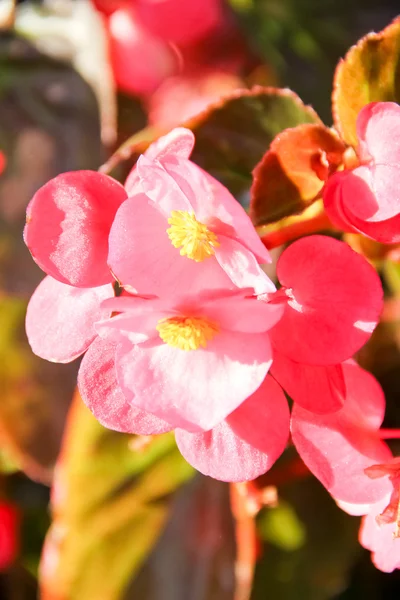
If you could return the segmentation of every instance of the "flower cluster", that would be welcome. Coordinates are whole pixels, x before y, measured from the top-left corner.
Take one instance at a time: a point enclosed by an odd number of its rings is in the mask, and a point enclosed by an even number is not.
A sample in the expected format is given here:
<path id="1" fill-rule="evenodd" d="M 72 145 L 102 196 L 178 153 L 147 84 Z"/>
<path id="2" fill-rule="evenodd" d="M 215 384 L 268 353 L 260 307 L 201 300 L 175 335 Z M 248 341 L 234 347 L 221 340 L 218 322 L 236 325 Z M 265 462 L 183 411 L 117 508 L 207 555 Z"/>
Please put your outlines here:
<path id="1" fill-rule="evenodd" d="M 226 481 L 250 480 L 267 471 L 285 448 L 291 427 L 293 441 L 306 464 L 339 501 L 370 503 L 382 500 L 382 481 L 365 478 L 363 468 L 390 460 L 390 452 L 376 434 L 383 417 L 383 401 L 380 389 L 371 376 L 348 359 L 369 339 L 382 309 L 382 288 L 375 270 L 345 243 L 319 234 L 298 240 L 282 253 L 277 266 L 278 290 L 260 266 L 271 260 L 244 210 L 221 184 L 189 160 L 195 137 L 190 131 L 179 127 L 153 144 L 139 160 L 123 186 L 104 174 L 86 171 L 61 174 L 38 190 L 28 207 L 25 240 L 36 262 L 48 275 L 35 291 L 28 308 L 26 326 L 30 344 L 38 356 L 57 362 L 68 362 L 86 352 L 80 367 L 78 383 L 82 397 L 101 424 L 119 431 L 151 435 L 173 430 L 182 455 L 201 472 Z M 292 423 L 284 390 L 293 400 Z M 356 486 L 358 475 L 368 481 Z M 353 479 L 350 492 L 345 477 Z"/>

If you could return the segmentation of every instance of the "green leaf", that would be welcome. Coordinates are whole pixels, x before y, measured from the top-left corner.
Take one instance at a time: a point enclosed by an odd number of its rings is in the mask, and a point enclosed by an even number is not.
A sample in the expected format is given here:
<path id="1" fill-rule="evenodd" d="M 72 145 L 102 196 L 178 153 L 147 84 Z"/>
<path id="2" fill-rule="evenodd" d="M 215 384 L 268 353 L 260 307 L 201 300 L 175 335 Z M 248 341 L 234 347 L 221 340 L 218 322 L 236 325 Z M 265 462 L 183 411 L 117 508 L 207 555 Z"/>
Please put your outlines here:
<path id="1" fill-rule="evenodd" d="M 183 124 L 194 132 L 196 139 L 192 160 L 216 177 L 235 195 L 245 191 L 251 186 L 252 171 L 268 149 L 274 137 L 285 129 L 304 123 L 319 122 L 319 118 L 310 106 L 305 106 L 297 95 L 289 90 L 256 86 L 251 90 L 237 90 Z"/>
<path id="2" fill-rule="evenodd" d="M 313 477 L 306 480 L 286 484 L 280 490 L 280 501 L 283 507 L 282 513 L 276 512 L 272 519 L 273 526 L 267 527 L 267 537 L 273 535 L 265 545 L 261 560 L 257 565 L 252 600 L 264 600 L 268 598 L 283 600 L 330 600 L 344 588 L 349 572 L 361 549 L 358 542 L 357 532 L 359 525 L 359 519 L 348 515 L 339 509 L 324 488 Z M 292 531 L 292 537 L 288 536 L 284 530 L 286 524 Z"/>
<path id="3" fill-rule="evenodd" d="M 282 500 L 277 507 L 265 509 L 260 516 L 258 524 L 258 530 L 262 539 L 269 542 L 286 551 L 293 551 L 299 549 L 305 544 L 307 535 L 305 527 L 290 504 Z"/>
<path id="4" fill-rule="evenodd" d="M 385 101 L 400 102 L 400 18 L 397 18 L 387 27 L 378 33 L 370 33 L 364 37 L 354 46 L 349 50 L 344 59 L 340 61 L 336 69 L 334 80 L 334 89 L 332 98 L 334 123 L 342 137 L 348 144 L 357 145 L 356 122 L 358 114 L 363 107 L 370 102 Z"/>
<path id="5" fill-rule="evenodd" d="M 287 89 L 256 86 L 252 90 L 242 89 L 232 92 L 196 116 L 181 124 L 195 132 L 196 142 L 191 159 L 217 178 L 235 195 L 249 190 L 252 179 L 252 171 L 269 147 L 276 135 L 285 129 L 304 123 L 320 123 L 319 118 L 310 106 L 305 106 L 295 93 Z M 110 158 L 101 170 L 108 173 L 122 161 L 135 157 L 147 149 L 151 142 L 160 137 L 164 132 L 149 127 L 129 138 Z"/>
<path id="6" fill-rule="evenodd" d="M 41 591 L 43 599 L 76 600 L 117 600 L 157 540 L 168 515 L 170 495 L 195 473 L 177 450 L 173 436 L 169 434 L 154 437 L 146 447 L 135 451 L 134 443 L 137 438 L 105 429 L 95 419 L 77 395 L 75 399 L 65 435 L 60 461 L 57 466 L 52 498 L 53 523 L 46 539 L 41 570 Z"/>

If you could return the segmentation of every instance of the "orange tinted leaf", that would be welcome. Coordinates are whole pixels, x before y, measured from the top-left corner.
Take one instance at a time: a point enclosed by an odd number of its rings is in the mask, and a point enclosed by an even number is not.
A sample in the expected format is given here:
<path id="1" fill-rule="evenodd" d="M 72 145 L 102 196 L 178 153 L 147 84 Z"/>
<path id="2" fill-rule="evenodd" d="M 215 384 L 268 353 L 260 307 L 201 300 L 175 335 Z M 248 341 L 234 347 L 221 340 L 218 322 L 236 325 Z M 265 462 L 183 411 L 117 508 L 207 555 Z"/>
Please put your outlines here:
<path id="1" fill-rule="evenodd" d="M 366 104 L 377 101 L 391 101 L 400 102 L 400 17 L 379 33 L 370 33 L 364 37 L 354 46 L 349 50 L 344 59 L 340 61 L 336 69 L 334 80 L 333 103 L 333 114 L 335 126 L 345 141 L 352 145 L 357 145 L 356 126 L 357 115 Z"/>
<path id="2" fill-rule="evenodd" d="M 277 136 L 272 143 L 270 149 L 254 169 L 251 196 L 250 215 L 255 225 L 263 225 L 300 212 L 314 201 L 324 185 L 324 181 L 332 169 L 336 169 L 341 162 L 345 147 L 339 137 L 331 130 L 320 124 L 305 124 L 285 131 Z"/>
<path id="3" fill-rule="evenodd" d="M 46 538 L 41 564 L 41 599 L 46 600 L 119 600 L 129 582 L 157 541 L 169 512 L 170 498 L 173 492 L 193 474 L 193 470 L 181 456 L 171 435 L 155 436 L 151 442 L 140 451 L 131 443 L 138 438 L 105 429 L 95 419 L 77 394 L 70 415 L 56 472 L 52 494 L 53 523 Z"/>

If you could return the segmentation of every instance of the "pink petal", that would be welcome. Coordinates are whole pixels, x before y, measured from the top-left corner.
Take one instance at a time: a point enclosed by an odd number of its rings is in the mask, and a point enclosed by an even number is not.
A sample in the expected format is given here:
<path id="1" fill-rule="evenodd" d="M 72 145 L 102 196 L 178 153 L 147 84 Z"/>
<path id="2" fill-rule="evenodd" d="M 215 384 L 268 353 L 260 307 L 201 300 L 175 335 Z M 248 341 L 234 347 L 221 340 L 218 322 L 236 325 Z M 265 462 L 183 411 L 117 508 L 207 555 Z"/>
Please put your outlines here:
<path id="1" fill-rule="evenodd" d="M 294 402 L 309 411 L 320 414 L 335 412 L 342 407 L 346 393 L 346 388 L 341 365 L 325 366 L 305 365 L 291 360 L 279 352 L 273 351 L 273 363 L 271 367 L 271 374 L 277 380 Z"/>
<path id="2" fill-rule="evenodd" d="M 108 24 L 109 36 L 109 47 L 112 70 L 117 86 L 128 94 L 141 96 L 148 96 L 155 92 L 164 79 L 174 74 L 178 67 L 178 56 L 169 45 L 153 35 L 138 23 L 133 7 L 126 3 L 109 16 Z"/>
<path id="3" fill-rule="evenodd" d="M 127 339 L 134 344 L 142 343 L 153 338 L 160 339 L 156 326 L 161 319 L 171 316 L 171 309 L 166 310 L 164 302 L 158 299 L 144 299 L 140 297 L 122 296 L 117 298 L 111 298 L 103 302 L 102 306 L 111 312 L 121 313 L 114 316 L 95 323 L 95 329 L 103 339 L 116 343 L 122 342 Z"/>
<path id="4" fill-rule="evenodd" d="M 195 138 L 193 133 L 191 130 L 181 127 L 177 127 L 165 135 L 161 137 L 150 145 L 145 154 L 149 159 L 156 159 L 161 162 L 169 157 L 174 156 L 185 159 L 189 159 L 195 143 Z"/>
<path id="5" fill-rule="evenodd" d="M 349 176 L 342 179 L 342 200 L 344 209 L 349 216 L 371 223 L 385 221 L 399 214 L 400 192 L 399 193 L 400 179 L 400 167 L 397 165 L 379 165 L 361 166 L 351 171 L 344 172 Z"/>
<path id="6" fill-rule="evenodd" d="M 353 251 L 347 244 L 326 236 L 314 235 L 300 239 L 289 246 L 280 257 L 277 267 L 278 278 L 282 285 L 289 290 L 289 300 L 282 318 L 270 333 L 274 347 L 280 352 L 297 362 L 319 365 L 337 364 L 350 357 L 365 344 L 377 324 L 382 309 L 383 291 L 378 275 L 371 265 L 360 255 Z"/>
<path id="7" fill-rule="evenodd" d="M 324 189 L 324 203 L 326 212 L 333 223 L 339 228 L 345 231 L 354 231 L 359 232 L 381 243 L 395 243 L 400 242 L 400 214 L 390 219 L 378 222 L 366 221 L 359 218 L 350 211 L 345 203 L 344 199 L 350 200 L 356 196 L 364 199 L 371 195 L 370 205 L 377 202 L 371 190 L 360 178 L 354 177 L 352 171 L 342 171 L 330 177 Z"/>
<path id="8" fill-rule="evenodd" d="M 158 209 L 164 214 L 166 218 L 170 218 L 172 210 L 179 210 L 189 212 L 194 212 L 190 201 L 190 197 L 185 193 L 188 189 L 191 193 L 191 183 L 185 182 L 185 187 L 179 185 L 177 181 L 167 173 L 158 161 L 149 159 L 143 154 L 138 160 L 136 166 L 142 190 L 157 206 Z"/>
<path id="9" fill-rule="evenodd" d="M 216 248 L 215 255 L 218 262 L 229 277 L 238 287 L 252 287 L 257 295 L 261 295 L 267 293 L 272 293 L 277 290 L 274 285 L 268 277 L 262 270 L 256 260 L 255 256 L 240 243 L 233 239 L 220 235 L 218 239 L 220 246 Z"/>
<path id="10" fill-rule="evenodd" d="M 182 429 L 176 429 L 176 441 L 179 449 L 188 462 L 204 474 L 225 481 L 240 481 L 251 480 L 266 472 L 281 454 L 287 444 L 290 417 L 287 402 L 281 389 L 271 377 L 267 376 L 257 391 L 244 402 L 224 421 L 215 426 L 212 430 L 204 433 L 190 433 Z"/>
<path id="11" fill-rule="evenodd" d="M 198 263 L 180 254 L 179 250 L 172 245 L 167 233 L 168 223 L 166 218 L 158 211 L 156 206 L 142 194 L 128 200 L 122 205 L 115 218 L 110 234 L 109 264 L 112 271 L 124 285 L 129 285 L 141 294 L 154 294 L 166 297 L 174 297 L 183 293 L 194 294 L 203 289 L 223 288 L 234 289 L 234 284 L 219 266 L 214 256 Z"/>
<path id="12" fill-rule="evenodd" d="M 369 513 L 373 504 L 355 504 L 342 501 L 336 500 L 338 507 L 345 512 L 353 516 L 363 516 Z"/>
<path id="13" fill-rule="evenodd" d="M 360 530 L 359 538 L 361 545 L 372 552 L 372 561 L 377 568 L 385 572 L 391 572 L 400 567 L 400 537 L 394 537 L 395 523 L 378 525 L 376 518 L 384 509 L 390 499 L 388 496 L 385 500 L 374 505 L 368 515 L 363 518 Z"/>
<path id="14" fill-rule="evenodd" d="M 130 404 L 125 397 L 117 381 L 115 369 L 115 352 L 116 346 L 98 338 L 90 346 L 81 363 L 78 379 L 79 390 L 83 400 L 99 422 L 107 428 L 126 433 L 134 433 L 142 435 L 147 435 L 163 433 L 171 430 L 171 426 L 153 415 L 140 410 Z"/>
<path id="15" fill-rule="evenodd" d="M 26 330 L 29 342 L 34 353 L 47 360 L 54 362 L 67 363 L 81 355 L 88 347 L 97 335 L 94 326 L 95 321 L 108 316 L 108 312 L 101 308 L 101 302 L 105 299 L 112 296 L 114 292 L 111 284 L 89 289 L 80 289 L 61 283 L 48 275 L 39 285 L 33 294 L 28 305 L 26 320 Z"/>
<path id="16" fill-rule="evenodd" d="M 362 158 L 372 157 L 375 163 L 388 164 L 394 165 L 399 163 L 400 159 L 400 107 L 397 103 L 391 102 L 378 102 L 366 105 L 360 112 L 357 119 L 357 134 L 359 138 Z"/>
<path id="17" fill-rule="evenodd" d="M 226 187 L 222 185 L 219 181 L 203 170 L 202 172 L 212 190 L 213 196 L 213 206 L 210 211 L 215 215 L 214 217 L 227 223 L 233 227 L 235 231 L 235 238 L 248 248 L 257 258 L 260 263 L 271 263 L 272 259 L 267 249 L 262 242 L 250 219 L 245 211 L 239 203 L 234 198 Z"/>
<path id="18" fill-rule="evenodd" d="M 176 157 L 167 157 L 162 163 L 164 169 L 184 193 L 189 202 L 198 220 L 208 225 L 218 234 L 235 239 L 257 256 L 258 260 L 262 263 L 270 263 L 271 259 L 268 251 L 261 241 L 250 219 L 242 207 L 222 184 L 191 161 Z"/>
<path id="19" fill-rule="evenodd" d="M 194 431 L 210 429 L 225 418 L 258 388 L 264 379 L 271 363 L 271 352 L 268 336 L 264 334 L 233 333 L 221 331 L 208 344 L 206 349 L 201 348 L 191 351 L 180 350 L 163 343 L 158 345 L 151 342 L 138 346 L 121 345 L 116 358 L 118 381 L 127 397 L 132 392 L 132 402 L 139 408 L 186 429 Z"/>
<path id="20" fill-rule="evenodd" d="M 24 232 L 24 239 L 34 259 L 43 270 L 59 281 L 79 287 L 95 287 L 112 281 L 112 276 L 107 266 L 108 236 L 116 211 L 126 198 L 126 192 L 118 182 L 103 174 L 90 171 L 79 171 L 61 174 L 40 188 L 31 201 L 27 210 L 27 222 Z"/>
<path id="21" fill-rule="evenodd" d="M 150 0 L 138 0 L 135 4 L 138 18 L 143 26 L 159 38 L 180 45 L 185 45 L 195 42 L 204 37 L 219 24 L 223 17 L 222 6 L 220 0 L 208 0 L 184 2 L 180 0 L 163 0 L 162 2 Z"/>
<path id="22" fill-rule="evenodd" d="M 307 411 L 296 404 L 293 409 L 291 426 L 293 442 L 306 465 L 336 499 L 353 504 L 369 504 L 380 500 L 390 492 L 390 482 L 385 478 L 372 480 L 364 473 L 365 468 L 382 461 L 386 461 L 391 458 L 391 453 L 387 445 L 379 439 L 378 429 L 383 417 L 384 396 L 378 382 L 368 373 L 355 364 L 344 364 L 343 369 L 347 392 L 344 407 L 337 412 L 325 415 L 319 415 Z"/>
<path id="23" fill-rule="evenodd" d="M 229 296 L 225 293 L 217 298 L 204 303 L 201 313 L 217 323 L 222 329 L 247 333 L 258 333 L 269 330 L 281 317 L 283 313 L 283 306 L 278 304 L 270 304 L 256 298 L 255 296 L 247 297 L 245 293 L 237 293 Z"/>
<path id="24" fill-rule="evenodd" d="M 194 134 L 189 130 L 178 126 L 166 135 L 161 137 L 150 145 L 144 154 L 148 158 L 153 160 L 156 159 L 161 162 L 171 156 L 178 156 L 182 158 L 189 158 L 195 142 Z M 130 172 L 125 182 L 125 188 L 129 196 L 138 193 L 137 185 L 140 180 L 135 165 Z"/>

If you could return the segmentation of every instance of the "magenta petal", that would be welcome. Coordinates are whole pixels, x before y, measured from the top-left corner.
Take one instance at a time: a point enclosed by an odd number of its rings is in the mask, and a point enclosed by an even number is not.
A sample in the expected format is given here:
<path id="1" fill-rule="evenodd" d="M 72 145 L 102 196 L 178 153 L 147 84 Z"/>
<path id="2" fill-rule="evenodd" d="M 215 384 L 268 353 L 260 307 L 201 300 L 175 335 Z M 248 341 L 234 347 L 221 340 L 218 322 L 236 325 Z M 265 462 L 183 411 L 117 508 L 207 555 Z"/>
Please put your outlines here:
<path id="1" fill-rule="evenodd" d="M 324 366 L 307 365 L 293 361 L 279 352 L 273 351 L 273 363 L 271 367 L 271 374 L 277 380 L 294 402 L 309 411 L 320 414 L 335 412 L 342 407 L 346 393 L 346 389 L 343 372 L 342 365 Z"/>
<path id="2" fill-rule="evenodd" d="M 140 408 L 185 429 L 194 431 L 210 429 L 225 418 L 258 388 L 264 379 L 271 363 L 271 350 L 267 334 L 251 334 L 220 331 L 213 340 L 209 342 L 206 349 L 201 348 L 190 351 L 181 350 L 162 343 L 158 345 L 151 343 L 138 346 L 121 345 L 116 358 L 118 380 L 126 396 L 133 395 L 132 402 Z"/>
<path id="3" fill-rule="evenodd" d="M 26 320 L 26 330 L 28 339 L 33 351 L 40 357 L 53 362 L 67 363 L 81 355 L 88 347 L 97 335 L 93 324 L 98 320 L 110 314 L 101 307 L 101 302 L 107 298 L 112 296 L 114 292 L 111 284 L 99 287 L 86 289 L 80 289 L 61 283 L 48 275 L 37 287 L 30 300 L 27 311 Z"/>
<path id="4" fill-rule="evenodd" d="M 387 445 L 380 440 L 378 430 L 383 418 L 384 404 L 383 392 L 374 377 L 355 364 L 345 364 L 343 368 L 347 392 L 344 407 L 337 412 L 325 415 L 319 415 L 307 411 L 296 404 L 293 409 L 291 427 L 293 441 L 301 457 L 310 470 L 336 499 L 349 503 L 360 504 L 370 504 L 378 501 L 391 492 L 391 485 L 387 478 L 371 479 L 365 474 L 364 469 L 374 464 L 387 461 L 391 458 L 391 453 Z"/>
<path id="5" fill-rule="evenodd" d="M 35 261 L 44 271 L 59 281 L 79 287 L 94 287 L 110 282 L 112 277 L 107 265 L 108 243 L 108 234 L 116 212 L 127 196 L 123 187 L 113 179 L 103 174 L 90 171 L 78 171 L 61 174 L 40 188 L 31 201 L 27 210 L 27 222 L 24 232 L 24 239 Z"/>
<path id="6" fill-rule="evenodd" d="M 266 472 L 273 464 L 283 451 L 287 443 L 289 428 L 289 411 L 286 399 L 280 387 L 271 377 L 267 376 L 263 383 L 253 395 L 240 405 L 228 418 L 217 425 L 210 431 L 194 434 L 181 429 L 176 429 L 176 439 L 179 450 L 189 463 L 202 473 L 221 480 L 230 482 L 251 480 Z"/>
<path id="7" fill-rule="evenodd" d="M 98 338 L 90 346 L 81 363 L 78 379 L 79 390 L 83 400 L 99 422 L 107 428 L 122 432 L 146 435 L 163 433 L 171 430 L 171 426 L 153 415 L 140 410 L 130 404 L 125 397 L 117 381 L 115 369 L 115 345 Z"/>
<path id="8" fill-rule="evenodd" d="M 278 261 L 277 270 L 279 281 L 288 291 L 289 300 L 282 318 L 270 332 L 272 342 L 276 349 L 296 362 L 320 365 L 337 364 L 348 358 L 361 348 L 369 338 L 377 323 L 382 309 L 383 293 L 379 277 L 371 265 L 360 255 L 355 252 L 346 244 L 326 236 L 314 235 L 297 240 L 285 250 Z"/>
<path id="9" fill-rule="evenodd" d="M 385 508 L 390 500 L 386 498 L 385 500 L 373 506 L 368 514 L 363 518 L 360 530 L 359 539 L 362 546 L 372 552 L 372 561 L 376 567 L 382 571 L 389 573 L 400 567 L 400 537 L 394 537 L 395 523 L 384 524 L 380 525 L 377 523 L 376 518 Z"/>
<path id="10" fill-rule="evenodd" d="M 127 200 L 117 213 L 110 234 L 109 264 L 112 271 L 124 285 L 129 285 L 142 294 L 153 294 L 166 297 L 171 297 L 185 293 L 196 293 L 202 289 L 225 288 L 232 290 L 235 286 L 219 266 L 214 256 L 200 263 L 180 255 L 179 250 L 172 245 L 167 233 L 168 223 L 165 217 L 144 194 Z"/>

